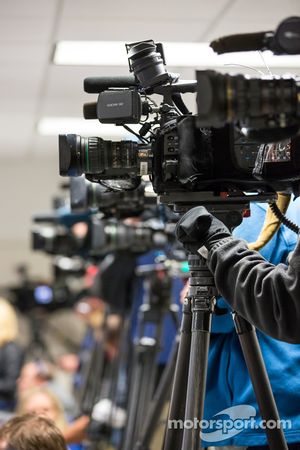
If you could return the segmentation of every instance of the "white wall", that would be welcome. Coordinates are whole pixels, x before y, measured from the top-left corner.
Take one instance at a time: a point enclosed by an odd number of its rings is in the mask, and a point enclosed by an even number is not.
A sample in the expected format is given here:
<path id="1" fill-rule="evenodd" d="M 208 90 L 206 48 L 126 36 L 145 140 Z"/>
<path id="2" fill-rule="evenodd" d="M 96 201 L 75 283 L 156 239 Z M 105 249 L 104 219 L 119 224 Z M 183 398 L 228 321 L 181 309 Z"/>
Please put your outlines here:
<path id="1" fill-rule="evenodd" d="M 41 253 L 30 251 L 30 236 L 31 218 L 33 214 L 50 211 L 50 198 L 58 191 L 59 183 L 64 180 L 58 176 L 58 150 L 54 151 L 53 158 L 47 158 L 7 159 L 1 158 L 0 198 L 0 286 L 10 283 L 16 279 L 14 269 L 19 263 L 29 263 L 33 274 L 46 276 L 50 273 L 48 269 L 50 259 Z"/>

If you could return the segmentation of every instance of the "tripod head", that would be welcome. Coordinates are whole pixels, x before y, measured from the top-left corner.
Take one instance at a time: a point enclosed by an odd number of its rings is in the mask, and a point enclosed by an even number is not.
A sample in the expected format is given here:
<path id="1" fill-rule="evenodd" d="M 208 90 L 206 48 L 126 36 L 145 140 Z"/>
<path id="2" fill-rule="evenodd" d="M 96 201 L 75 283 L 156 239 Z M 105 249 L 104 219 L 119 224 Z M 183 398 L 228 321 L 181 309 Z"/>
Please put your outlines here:
<path id="1" fill-rule="evenodd" d="M 204 206 L 211 213 L 224 223 L 231 231 L 241 223 L 243 217 L 246 217 L 249 212 L 249 205 L 251 201 L 260 202 L 267 202 L 276 198 L 277 194 L 273 192 L 246 195 L 240 192 L 235 195 L 230 195 L 226 192 L 219 196 L 216 196 L 214 192 L 183 192 L 179 193 L 170 192 L 159 197 L 159 201 L 170 206 L 173 206 L 175 212 L 182 215 L 194 207 L 199 205 Z"/>

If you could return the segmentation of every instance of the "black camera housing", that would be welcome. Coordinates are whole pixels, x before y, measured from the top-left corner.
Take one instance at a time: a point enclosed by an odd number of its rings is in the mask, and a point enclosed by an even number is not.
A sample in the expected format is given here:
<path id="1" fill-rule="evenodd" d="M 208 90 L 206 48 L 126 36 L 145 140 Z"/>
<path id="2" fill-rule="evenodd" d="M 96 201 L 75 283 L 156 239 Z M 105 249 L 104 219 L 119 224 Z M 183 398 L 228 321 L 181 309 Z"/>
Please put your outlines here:
<path id="1" fill-rule="evenodd" d="M 147 193 L 145 189 L 147 184 L 143 183 L 135 190 L 127 191 L 117 191 L 119 192 L 110 191 L 105 187 L 100 184 L 90 182 L 84 177 L 78 177 L 74 178 L 70 177 L 70 200 L 72 212 L 84 212 L 89 209 L 100 211 L 104 216 L 108 217 L 113 216 L 119 218 L 131 217 L 140 215 L 146 208 L 155 206 L 157 203 L 157 199 L 156 195 Z"/>
<path id="2" fill-rule="evenodd" d="M 108 90 L 99 94 L 97 103 L 96 112 L 98 120 L 102 123 L 109 123 L 118 125 L 127 124 L 136 124 L 140 122 L 142 110 L 142 103 L 140 94 L 135 90 L 130 89 L 126 90 Z"/>

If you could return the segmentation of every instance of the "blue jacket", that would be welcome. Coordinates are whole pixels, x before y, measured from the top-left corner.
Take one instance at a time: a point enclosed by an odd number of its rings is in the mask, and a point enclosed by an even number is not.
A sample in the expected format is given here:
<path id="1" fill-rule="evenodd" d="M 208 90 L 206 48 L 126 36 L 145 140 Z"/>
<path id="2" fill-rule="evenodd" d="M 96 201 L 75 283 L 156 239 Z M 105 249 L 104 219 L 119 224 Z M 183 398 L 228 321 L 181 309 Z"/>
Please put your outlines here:
<path id="1" fill-rule="evenodd" d="M 207 393 L 205 403 L 205 419 L 210 419 L 219 412 L 230 407 L 240 405 L 249 405 L 255 408 L 257 412 L 255 420 L 260 420 L 257 404 L 239 343 L 230 314 L 215 317 L 213 321 L 213 331 L 210 348 L 207 384 Z M 288 443 L 300 442 L 300 345 L 290 344 L 279 341 L 267 336 L 261 332 L 257 331 L 258 337 L 281 419 L 291 421 L 291 429 L 284 430 Z M 282 226 L 274 238 L 260 251 L 267 260 L 275 264 L 287 261 L 287 257 L 296 245 L 297 235 L 284 226 Z M 267 206 L 263 204 L 252 204 L 251 209 L 251 217 L 244 220 L 242 224 L 235 230 L 235 236 L 242 238 L 250 242 L 255 241 L 259 233 L 263 223 Z M 232 438 L 213 443 L 217 446 L 231 445 L 244 446 L 267 445 L 266 435 L 262 429 L 250 429 L 242 431 Z M 287 215 L 296 223 L 300 224 L 300 199 L 296 199 L 290 206 Z M 226 309 L 226 304 L 222 298 L 218 304 Z M 202 441 L 204 447 L 213 444 Z"/>

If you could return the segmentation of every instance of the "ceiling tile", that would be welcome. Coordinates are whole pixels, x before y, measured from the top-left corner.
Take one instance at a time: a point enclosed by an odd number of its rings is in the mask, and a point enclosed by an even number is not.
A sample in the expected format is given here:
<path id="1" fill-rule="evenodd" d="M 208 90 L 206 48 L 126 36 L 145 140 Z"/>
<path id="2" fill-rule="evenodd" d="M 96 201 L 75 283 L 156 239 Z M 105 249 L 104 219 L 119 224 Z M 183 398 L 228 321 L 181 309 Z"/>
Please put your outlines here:
<path id="1" fill-rule="evenodd" d="M 0 120 L 1 131 L 0 152 L 0 158 L 2 157 L 6 158 L 18 154 L 26 153 L 28 150 L 28 146 L 33 134 L 34 130 L 34 115 L 30 115 L 29 113 L 20 114 L 20 112 L 16 109 L 14 114 L 5 114 L 5 112 L 1 111 Z"/>
<path id="2" fill-rule="evenodd" d="M 245 8 L 245 3 L 243 0 L 239 0 L 232 3 L 231 7 L 225 10 L 223 15 L 219 18 L 202 38 L 208 41 L 215 38 L 228 34 L 243 33 L 274 30 L 283 19 L 293 15 L 300 15 L 300 0 L 288 0 L 284 1 L 278 0 L 264 0 L 263 2 L 260 0 L 251 0 L 251 5 Z"/>
<path id="3" fill-rule="evenodd" d="M 126 42 L 133 42 L 145 39 L 153 39 L 157 41 L 193 41 L 197 40 L 199 35 L 207 28 L 207 20 L 204 18 L 193 17 L 188 18 L 174 19 L 169 18 L 165 19 L 159 17 L 154 21 L 153 19 L 144 17 L 138 20 L 130 19 L 124 20 L 121 18 L 101 19 L 91 18 L 63 18 L 60 23 L 56 36 L 58 40 L 118 40 Z"/>
<path id="4" fill-rule="evenodd" d="M 145 5 L 139 0 L 131 0 L 129 3 L 122 0 L 115 0 L 111 2 L 95 0 L 64 0 L 62 17 L 96 18 L 103 19 L 111 18 L 116 20 L 117 24 L 121 18 L 124 22 L 131 19 L 136 21 L 145 19 L 145 17 L 149 20 L 165 20 L 168 22 L 175 19 L 182 19 L 180 20 L 195 18 L 202 19 L 210 19 L 216 16 L 229 0 L 210 0 L 209 2 L 202 0 L 192 0 L 176 2 L 168 0 L 163 1 L 159 0 L 152 0 L 150 4 Z M 184 34 L 185 30 L 182 28 L 178 30 L 178 34 Z"/>
<path id="5" fill-rule="evenodd" d="M 46 17 L 53 16 L 59 0 L 27 0 L 23 1 L 17 0 L 0 0 L 0 17 L 10 17 L 12 16 L 17 17 Z"/>
<path id="6" fill-rule="evenodd" d="M 10 42 L 11 43 L 36 43 L 40 44 L 44 43 L 48 43 L 51 36 L 53 19 L 52 16 L 40 18 L 24 17 L 7 17 L 0 16 L 0 43 Z"/>
<path id="7" fill-rule="evenodd" d="M 20 80 L 22 77 L 22 71 L 23 67 L 31 67 L 34 71 L 36 66 L 40 66 L 44 64 L 50 60 L 50 54 L 52 50 L 52 46 L 45 45 L 41 44 L 28 44 L 6 43 L 0 43 L 0 53 L 1 65 L 13 64 L 19 68 L 19 74 Z"/>
<path id="8" fill-rule="evenodd" d="M 24 113 L 26 110 L 28 114 L 36 104 L 40 91 L 40 86 L 43 76 L 43 67 L 36 67 L 34 71 L 29 67 L 15 67 L 15 65 L 8 64 L 0 70 L 0 96 L 1 100 L 0 105 L 0 111 L 13 113 L 17 111 Z M 23 75 L 20 77 L 20 72 Z"/>

